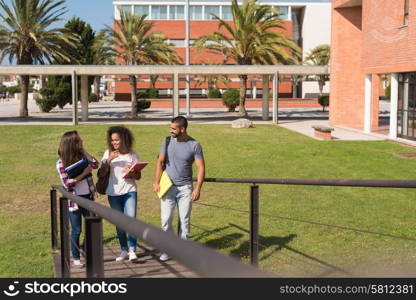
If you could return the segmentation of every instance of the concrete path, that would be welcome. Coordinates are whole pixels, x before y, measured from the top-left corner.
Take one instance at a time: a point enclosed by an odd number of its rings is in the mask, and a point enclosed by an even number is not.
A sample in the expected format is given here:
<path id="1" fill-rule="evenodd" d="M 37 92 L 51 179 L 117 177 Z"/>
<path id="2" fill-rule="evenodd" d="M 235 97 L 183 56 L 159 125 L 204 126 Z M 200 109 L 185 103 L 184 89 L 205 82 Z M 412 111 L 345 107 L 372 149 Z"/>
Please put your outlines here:
<path id="1" fill-rule="evenodd" d="M 330 126 L 334 128 L 331 135 L 334 140 L 381 140 L 388 139 L 386 135 L 371 133 L 372 134 L 367 134 L 360 131 L 340 126 Z M 323 126 L 329 126 L 329 120 L 304 120 L 290 121 L 283 120 L 280 124 L 280 126 L 316 139 L 320 139 L 314 136 L 314 130 L 312 126 L 316 125 Z"/>
<path id="2" fill-rule="evenodd" d="M 130 102 L 101 101 L 96 103 L 91 103 L 89 107 L 89 121 L 81 124 L 128 124 L 145 125 L 168 124 L 172 115 L 172 109 L 153 109 L 151 108 L 140 113 L 138 119 L 132 119 L 129 117 L 130 111 Z M 13 98 L 8 101 L 0 102 L 0 125 L 43 125 L 47 124 L 56 125 L 72 125 L 72 105 L 66 105 L 63 109 L 55 108 L 50 113 L 41 113 L 34 100 L 28 102 L 30 118 L 21 119 L 17 117 L 19 109 L 19 102 Z M 323 112 L 321 109 L 311 108 L 283 108 L 279 110 L 279 125 L 290 130 L 300 133 L 315 139 L 313 125 L 329 125 L 328 116 L 328 111 Z M 235 113 L 231 113 L 222 108 L 209 109 L 203 108 L 193 108 L 189 117 L 190 123 L 199 124 L 229 124 L 234 120 L 238 118 Z M 366 134 L 359 130 L 354 129 L 341 126 L 333 126 L 335 131 L 332 131 L 333 140 L 383 140 L 388 139 L 387 135 L 376 133 Z M 261 109 L 248 109 L 249 118 L 255 124 L 272 124 L 271 121 L 263 121 L 261 118 Z M 389 113 L 389 103 L 385 101 L 380 101 L 380 117 L 388 117 Z M 416 146 L 416 142 L 400 139 L 394 140 L 396 141 Z M 184 115 L 185 111 L 181 109 L 181 114 Z M 272 116 L 270 111 L 270 120 Z"/>

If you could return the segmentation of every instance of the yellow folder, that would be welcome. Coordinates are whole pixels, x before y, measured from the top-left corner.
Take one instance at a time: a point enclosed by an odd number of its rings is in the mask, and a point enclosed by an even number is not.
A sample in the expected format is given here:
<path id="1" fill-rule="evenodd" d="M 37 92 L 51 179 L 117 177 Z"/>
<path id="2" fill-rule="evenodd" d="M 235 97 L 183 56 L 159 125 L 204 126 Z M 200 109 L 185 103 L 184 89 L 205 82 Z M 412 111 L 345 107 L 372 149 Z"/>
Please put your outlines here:
<path id="1" fill-rule="evenodd" d="M 159 198 L 162 198 L 165 194 L 170 188 L 173 184 L 168 175 L 166 171 L 163 171 L 162 175 L 161 176 L 159 185 L 160 187 L 159 191 L 157 194 Z"/>

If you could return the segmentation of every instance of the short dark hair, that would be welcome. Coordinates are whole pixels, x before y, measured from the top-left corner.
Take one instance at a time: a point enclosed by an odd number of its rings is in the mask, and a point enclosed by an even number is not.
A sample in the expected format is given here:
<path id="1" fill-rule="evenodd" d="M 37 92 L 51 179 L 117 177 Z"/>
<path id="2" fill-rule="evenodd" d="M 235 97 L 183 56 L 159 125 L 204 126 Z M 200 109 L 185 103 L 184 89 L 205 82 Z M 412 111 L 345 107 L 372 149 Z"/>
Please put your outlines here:
<path id="1" fill-rule="evenodd" d="M 183 128 L 187 129 L 188 125 L 188 122 L 186 118 L 182 116 L 178 116 L 174 118 L 171 121 L 171 123 L 174 123 L 178 125 Z"/>
<path id="2" fill-rule="evenodd" d="M 113 126 L 108 129 L 107 134 L 107 142 L 108 148 L 110 151 L 114 151 L 114 149 L 111 143 L 111 138 L 112 134 L 116 133 L 119 135 L 121 142 L 120 148 L 125 151 L 130 152 L 132 149 L 134 142 L 134 138 L 130 130 L 127 128 L 123 126 Z"/>

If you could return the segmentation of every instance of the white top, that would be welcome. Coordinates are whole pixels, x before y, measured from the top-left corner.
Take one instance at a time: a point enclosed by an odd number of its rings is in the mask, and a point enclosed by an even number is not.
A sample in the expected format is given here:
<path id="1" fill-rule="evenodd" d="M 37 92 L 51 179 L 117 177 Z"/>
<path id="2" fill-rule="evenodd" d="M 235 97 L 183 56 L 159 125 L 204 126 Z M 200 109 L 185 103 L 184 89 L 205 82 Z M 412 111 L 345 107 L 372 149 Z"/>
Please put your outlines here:
<path id="1" fill-rule="evenodd" d="M 83 179 L 83 180 L 79 182 L 75 185 L 74 190 L 76 195 L 87 195 L 91 193 L 88 183 L 86 179 Z"/>
<path id="2" fill-rule="evenodd" d="M 131 151 L 130 153 L 126 154 L 121 154 L 116 158 L 111 161 L 110 166 L 110 170 L 109 183 L 106 190 L 106 194 L 112 196 L 118 196 L 126 194 L 130 192 L 137 191 L 136 183 L 134 179 L 124 179 L 125 171 L 123 170 L 127 167 L 131 167 L 135 163 L 139 162 L 139 156 L 135 152 Z M 102 163 L 105 163 L 109 156 L 109 149 L 104 154 L 102 159 Z"/>

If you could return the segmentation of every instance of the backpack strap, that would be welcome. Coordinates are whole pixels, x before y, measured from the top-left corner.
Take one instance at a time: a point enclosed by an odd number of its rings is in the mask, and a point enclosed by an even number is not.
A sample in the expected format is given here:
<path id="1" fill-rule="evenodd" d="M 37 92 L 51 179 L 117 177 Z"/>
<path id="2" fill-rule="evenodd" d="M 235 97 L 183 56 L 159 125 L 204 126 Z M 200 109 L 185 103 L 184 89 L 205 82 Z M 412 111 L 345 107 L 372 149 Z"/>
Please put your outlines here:
<path id="1" fill-rule="evenodd" d="M 172 137 L 168 136 L 165 139 L 165 157 L 162 169 L 164 170 L 166 169 L 166 165 L 169 164 L 168 152 L 168 148 L 171 138 Z"/>

